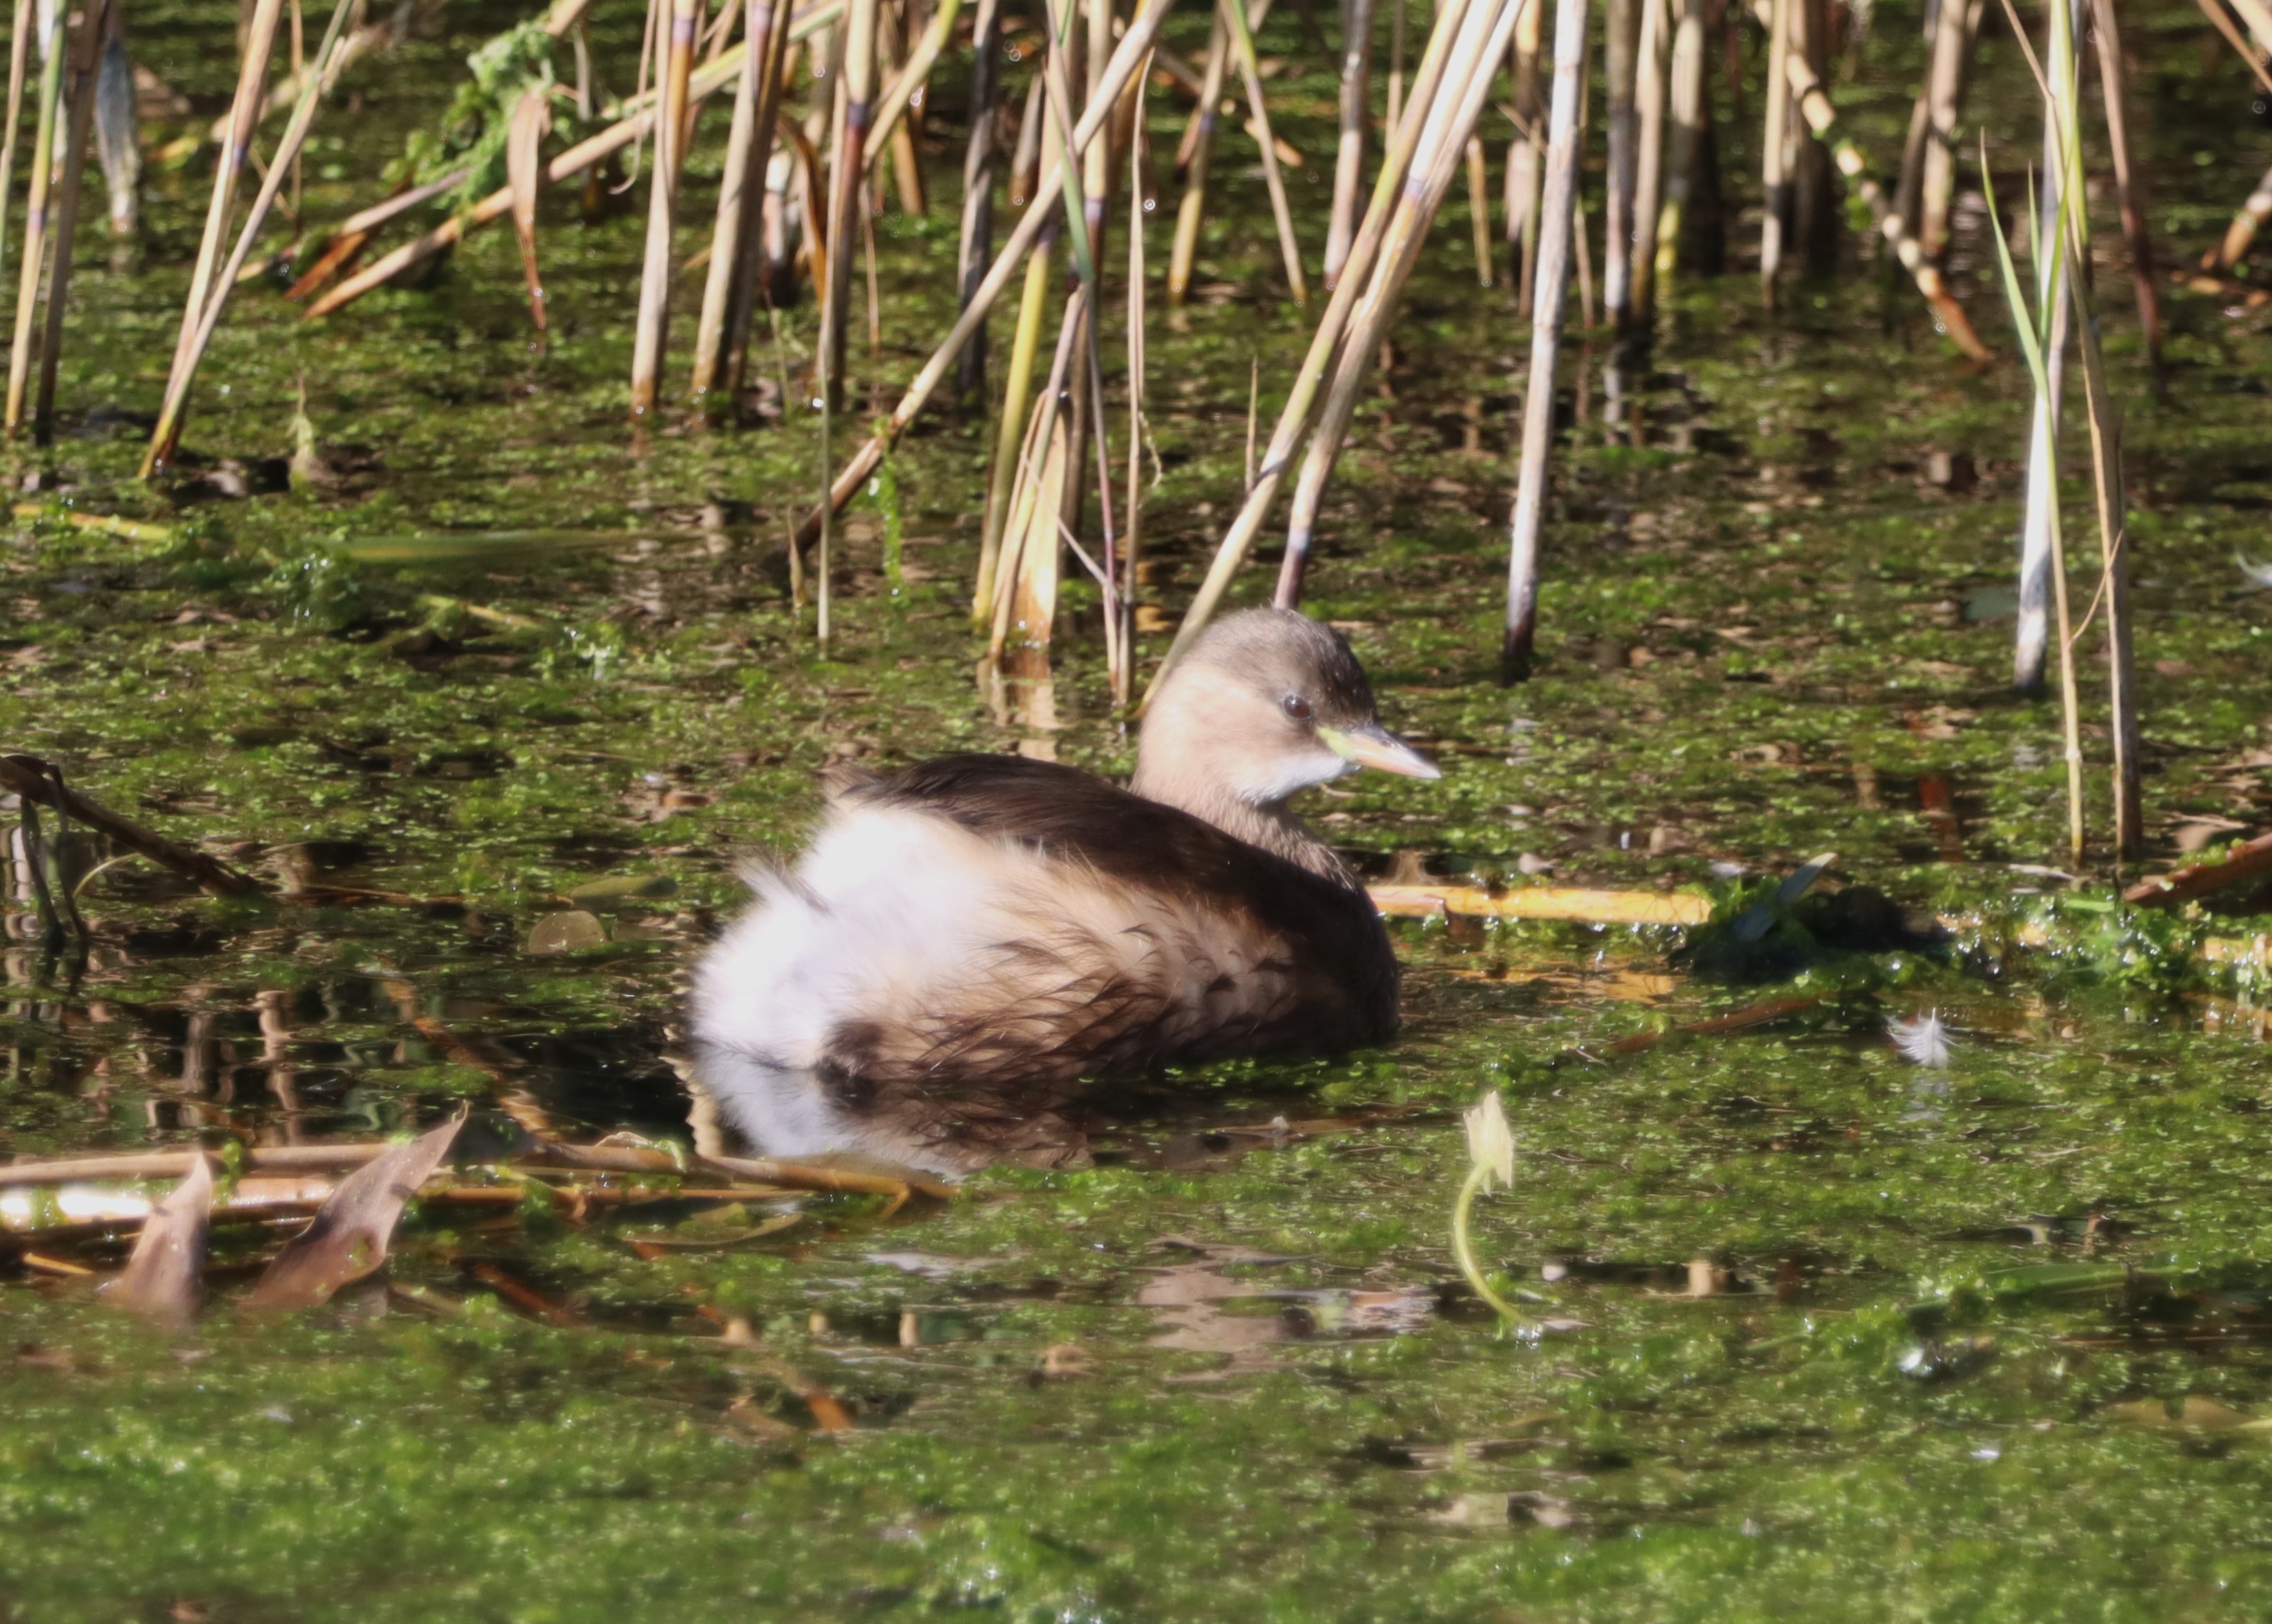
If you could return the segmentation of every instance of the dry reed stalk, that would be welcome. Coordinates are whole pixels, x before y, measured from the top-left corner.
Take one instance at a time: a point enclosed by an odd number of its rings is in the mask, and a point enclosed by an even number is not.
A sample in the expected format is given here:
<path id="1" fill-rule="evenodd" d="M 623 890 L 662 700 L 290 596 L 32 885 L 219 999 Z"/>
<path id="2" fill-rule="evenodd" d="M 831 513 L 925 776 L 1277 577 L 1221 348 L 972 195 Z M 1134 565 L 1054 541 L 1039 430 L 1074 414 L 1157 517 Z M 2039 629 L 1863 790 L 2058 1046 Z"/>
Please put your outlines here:
<path id="1" fill-rule="evenodd" d="M 1587 0 L 1558 0 L 1544 199 L 1541 223 L 1537 303 L 1534 316 L 1518 488 L 1512 522 L 1508 599 L 1501 658 L 1502 682 L 1525 680 L 1530 673 L 1535 640 L 1538 542 L 1543 525 L 1553 428 L 1556 368 L 1570 266 L 1570 250 L 1581 143 L 1579 106 L 1587 21 Z"/>
<path id="2" fill-rule="evenodd" d="M 911 163 L 915 151 L 903 122 L 915 101 L 924 90 L 938 59 L 951 39 L 960 12 L 961 0 L 941 0 L 916 48 L 895 75 L 878 106 L 868 143 L 867 163 L 873 168 L 886 142 L 893 142 L 895 154 L 903 150 Z M 901 177 L 901 197 L 911 213 L 923 213 L 920 177 Z"/>
<path id="3" fill-rule="evenodd" d="M 1171 246 L 1167 283 L 1168 301 L 1172 309 L 1184 303 L 1190 283 L 1204 211 L 1208 172 L 1222 98 L 1222 87 L 1229 56 L 1229 31 L 1225 6 L 1219 3 L 1215 9 L 1213 33 L 1204 70 L 1200 98 L 1192 113 L 1186 138 L 1188 156 L 1180 155 L 1177 168 L 1185 181 Z"/>
<path id="4" fill-rule="evenodd" d="M 1829 277 L 1837 270 L 1842 217 L 1835 187 L 1834 166 L 1830 154 L 1804 119 L 1793 114 L 1786 126 L 1787 155 L 1784 168 L 1791 187 L 1792 206 L 1785 252 L 1794 234 L 1808 274 Z M 1790 53 L 1805 58 L 1818 77 L 1828 71 L 1831 33 L 1828 0 L 1792 0 Z"/>
<path id="5" fill-rule="evenodd" d="M 28 53 L 30 30 L 34 20 L 34 0 L 17 0 L 12 27 L 4 134 L 0 132 L 0 266 L 4 266 L 7 219 L 12 199 L 12 183 Z"/>
<path id="6" fill-rule="evenodd" d="M 1062 160 L 1038 177 L 1035 193 L 972 300 L 908 386 L 892 413 L 847 460 L 830 487 L 824 505 L 842 506 L 878 464 L 886 448 L 921 413 L 975 327 L 983 322 L 1062 201 Z M 1073 148 L 1080 153 L 1103 131 L 1135 69 L 1148 58 L 1173 0 L 1143 0 L 1105 69 L 1091 106 L 1085 108 L 1074 132 Z M 799 539 L 818 533 L 818 513 L 808 515 L 797 529 Z"/>
<path id="7" fill-rule="evenodd" d="M 820 302 L 820 330 L 815 348 L 826 410 L 838 413 L 843 407 L 853 235 L 865 160 L 866 139 L 873 112 L 876 24 L 879 0 L 852 0 L 838 94 L 841 105 L 837 139 L 831 160 L 826 241 L 830 255 Z M 820 600 L 826 602 L 826 584 L 823 582 Z"/>
<path id="8" fill-rule="evenodd" d="M 420 237 L 400 246 L 318 299 L 307 311 L 308 320 L 327 316 L 416 264 L 457 243 L 470 231 L 509 214 L 513 193 L 509 185 L 489 195 L 469 210 L 442 222 Z M 579 176 L 603 158 L 641 138 L 654 121 L 655 110 L 652 99 L 605 130 L 559 154 L 544 166 L 544 183 L 549 186 Z M 689 108 L 697 107 L 740 72 L 745 47 L 737 44 L 691 75 L 689 90 Z"/>
<path id="9" fill-rule="evenodd" d="M 2162 333 L 2154 260 L 2143 178 L 2132 162 L 2122 41 L 2113 0 L 2091 0 L 2096 52 L 2100 69 L 2104 113 L 2134 296 L 2149 367 L 2158 378 L 2162 369 Z"/>
<path id="10" fill-rule="evenodd" d="M 261 109 L 262 94 L 280 11 L 280 0 L 255 0 L 249 19 L 228 133 L 215 172 L 213 194 L 187 298 L 174 359 L 176 368 L 182 363 L 210 293 L 213 275 L 220 255 L 241 176 Z"/>
<path id="11" fill-rule="evenodd" d="M 1243 79 L 1252 123 L 1259 127 L 1256 134 L 1289 289 L 1297 305 L 1306 310 L 1309 297 L 1293 227 L 1291 215 L 1261 84 L 1259 59 L 1246 10 L 1246 0 L 1218 0 L 1231 28 L 1233 52 Z"/>
<path id="12" fill-rule="evenodd" d="M 142 471 L 145 478 L 170 463 L 177 450 L 191 387 L 228 301 L 277 197 L 288 159 L 302 152 L 322 97 L 333 77 L 320 71 L 304 79 L 303 91 L 228 258 L 169 380 Z M 319 68 L 335 54 L 353 0 L 339 0 L 317 57 Z"/>
<path id="13" fill-rule="evenodd" d="M 1080 343 L 1088 287 L 1086 281 L 1069 296 L 1049 378 L 1026 430 L 1012 486 L 1011 517 L 998 567 L 990 657 L 998 663 L 1016 632 L 1016 647 L 1039 651 L 1039 659 L 1027 663 L 1045 670 L 1055 617 L 1062 520 L 1072 446 L 1066 390 Z"/>
<path id="14" fill-rule="evenodd" d="M 1670 0 L 1643 0 L 1635 54 L 1635 99 L 1638 131 L 1629 266 L 1629 313 L 1624 328 L 1629 333 L 1646 330 L 1653 307 L 1656 241 L 1663 194 Z"/>
<path id="15" fill-rule="evenodd" d="M 1392 18 L 1390 69 L 1386 97 L 1385 129 L 1392 130 L 1401 127 L 1405 84 L 1407 0 L 1391 0 Z"/>
<path id="16" fill-rule="evenodd" d="M 1033 200 L 1042 163 L 1042 142 L 1048 123 L 1042 106 L 1046 85 L 1043 75 L 1035 73 L 1029 81 L 1008 176 L 1008 201 L 1013 208 L 1022 208 Z"/>
<path id="17" fill-rule="evenodd" d="M 1478 286 L 1487 288 L 1494 285 L 1486 160 L 1481 137 L 1470 136 L 1466 147 L 1466 168 L 1471 221 L 1472 245 Z"/>
<path id="18" fill-rule="evenodd" d="M 1926 118 L 1922 159 L 1917 235 L 1926 257 L 1938 262 L 1945 258 L 1948 232 L 1947 221 L 1956 169 L 1956 131 L 1968 78 L 1969 62 L 1977 35 L 1977 24 L 1968 5 L 1958 0 L 1944 0 L 1939 10 L 1924 99 Z"/>
<path id="19" fill-rule="evenodd" d="M 1699 218 L 1711 202 L 1705 182 L 1716 188 L 1708 72 L 1706 26 L 1707 0 L 1682 0 L 1668 76 L 1668 133 L 1664 193 L 1656 236 L 1655 277 L 1661 291 L 1677 267 L 1715 273 L 1706 226 Z"/>
<path id="20" fill-rule="evenodd" d="M 1321 278 L 1328 294 L 1335 288 L 1357 226 L 1369 113 L 1369 71 L 1374 0 L 1342 0 L 1341 14 L 1343 44 L 1339 103 L 1340 123 L 1333 198 Z"/>
<path id="21" fill-rule="evenodd" d="M 670 0 L 668 41 L 661 65 L 660 111 L 655 127 L 655 154 L 641 284 L 635 319 L 631 392 L 632 414 L 635 421 L 646 417 L 657 405 L 661 363 L 667 343 L 671 285 L 675 266 L 672 244 L 691 103 L 690 93 L 702 0 Z"/>
<path id="22" fill-rule="evenodd" d="M 1484 54 L 1454 56 L 1454 72 L 1431 96 L 1416 86 L 1407 116 L 1420 113 L 1425 119 L 1397 206 L 1374 259 L 1363 298 L 1352 308 L 1323 407 L 1310 438 L 1289 505 L 1286 547 L 1273 601 L 1281 607 L 1297 608 L 1325 490 L 1348 430 L 1361 387 L 1394 318 L 1401 291 L 1422 252 L 1434 217 L 1461 167 L 1466 138 L 1472 132 L 1512 34 L 1534 0 L 1512 0 L 1498 9 L 1469 8 L 1467 22 L 1489 28 Z"/>
<path id="23" fill-rule="evenodd" d="M 40 373 L 34 412 L 34 438 L 43 445 L 52 439 L 54 399 L 71 277 L 72 251 L 93 123 L 101 50 L 111 9 L 118 0 L 91 0 L 70 43 L 69 87 L 65 94 L 68 113 L 63 178 L 46 300 L 44 333 L 40 352 Z"/>
<path id="24" fill-rule="evenodd" d="M 2062 193 L 2071 203 L 2063 212 L 2064 231 L 2055 239 L 2063 255 L 2085 378 L 2085 403 L 2092 450 L 2094 497 L 2102 562 L 2101 589 L 2107 625 L 2115 847 L 2118 864 L 2135 861 L 2144 854 L 2141 743 L 2128 584 L 2126 500 L 2121 460 L 2121 419 L 2108 384 L 2089 288 L 2090 231 L 2081 144 L 2077 65 L 2080 5 L 2071 13 L 2054 1 L 2050 11 L 2053 25 L 2048 75 L 2059 134 Z M 2102 52 L 2111 43 L 2102 34 Z"/>
<path id="25" fill-rule="evenodd" d="M 1604 179 L 1604 262 L 1603 269 L 1603 303 L 1606 318 L 1619 332 L 1628 326 L 1631 309 L 1631 253 L 1636 129 L 1635 110 L 1637 0 L 1606 0 L 1604 20 L 1607 161 Z"/>
<path id="26" fill-rule="evenodd" d="M 1393 128 L 1366 215 L 1284 405 L 1249 495 L 1226 535 L 1161 667 L 1163 672 L 1206 624 L 1250 551 L 1319 405 L 1319 390 L 1334 360 L 1391 225 L 1404 200 L 1415 153 L 1426 131 L 1428 109 L 1441 90 L 1456 47 L 1463 40 L 1472 50 L 1484 36 L 1479 29 L 1472 39 L 1465 32 L 1476 9 L 1467 0 L 1447 0 L 1438 17 L 1415 79 L 1413 101 Z M 1496 6 L 1508 0 L 1484 0 Z"/>
<path id="27" fill-rule="evenodd" d="M 1506 238 L 1514 251 L 1512 273 L 1517 289 L 1517 312 L 1526 318 L 1531 315 L 1536 269 L 1536 236 L 1543 153 L 1539 127 L 1546 113 L 1539 86 L 1538 65 L 1543 26 L 1543 5 L 1528 5 L 1516 27 L 1513 48 L 1513 104 L 1519 131 L 1509 145 L 1506 159 Z"/>
<path id="28" fill-rule="evenodd" d="M 993 179 L 998 152 L 997 114 L 1000 88 L 999 55 L 1000 0 L 979 0 L 973 26 L 973 61 L 968 137 L 963 171 L 963 204 L 958 252 L 958 294 L 962 307 L 967 309 L 991 254 Z M 987 333 L 982 326 L 958 357 L 957 393 L 965 400 L 983 399 L 985 390 Z"/>
<path id="29" fill-rule="evenodd" d="M 1851 139 L 1830 140 L 1837 117 L 1813 68 L 1800 52 L 1788 53 L 1785 68 L 1794 101 L 1816 138 L 1830 146 L 1833 163 L 1867 206 L 1877 228 L 1932 311 L 1940 327 L 1964 354 L 1975 360 L 1986 360 L 1990 354 L 1964 311 L 1949 291 L 1939 268 L 1924 255 L 1920 245 L 1870 171 L 1867 160 Z M 1753 12 L 1765 26 L 1769 20 L 1768 0 L 1753 0 Z"/>
<path id="30" fill-rule="evenodd" d="M 1787 133 L 1790 120 L 1786 60 L 1790 51 L 1790 12 L 1794 0 L 1771 0 L 1771 21 L 1768 32 L 1762 151 L 1763 201 L 1760 275 L 1763 306 L 1773 311 L 1776 302 L 1776 282 L 1781 272 L 1785 224 L 1791 201 L 1785 165 L 1789 149 Z"/>
<path id="31" fill-rule="evenodd" d="M 1033 377 L 1050 288 L 1054 237 L 1046 235 L 1028 263 L 1025 286 L 1015 326 L 982 526 L 982 543 L 973 607 L 974 625 L 990 624 L 995 607 L 994 580 L 1016 480 L 1018 451 L 1028 427 Z"/>
<path id="32" fill-rule="evenodd" d="M 1143 173 L 1147 164 L 1148 133 L 1144 95 L 1138 94 L 1131 136 L 1132 159 L 1128 166 L 1130 220 L 1126 289 L 1126 348 L 1128 411 L 1125 522 L 1123 535 L 1119 640 L 1122 655 L 1114 685 L 1114 702 L 1124 708 L 1132 699 L 1136 600 L 1138 594 L 1142 511 L 1141 450 L 1146 437 L 1145 402 L 1147 376 L 1145 227 Z"/>
<path id="33" fill-rule="evenodd" d="M 49 21 L 25 228 L 25 237 L 4 421 L 0 421 L 0 430 L 11 437 L 19 431 L 32 354 L 32 333 L 47 248 L 47 212 L 55 167 L 55 138 L 65 56 L 59 8 Z"/>
<path id="34" fill-rule="evenodd" d="M 2047 386 L 2037 391 L 2033 408 L 2018 578 L 2019 602 L 2014 638 L 2014 686 L 2023 693 L 2038 692 L 2044 685 L 2048 632 L 2047 618 L 2060 523 L 2058 483 L 2066 355 L 2074 321 L 2074 288 L 2060 269 L 2061 221 L 2066 209 L 2080 206 L 2080 200 L 2067 197 L 2058 109 L 2047 101 L 2044 115 L 2044 183 L 2037 216 L 2029 225 L 2039 307 L 2048 303 L 2052 311 L 2043 358 Z M 2053 0 L 2046 14 L 2068 2 Z"/>
<path id="35" fill-rule="evenodd" d="M 691 401 L 730 413 L 734 391 L 720 389 L 734 374 L 728 357 L 735 347 L 730 333 L 737 307 L 743 314 L 743 345 L 751 303 L 744 293 L 758 267 L 757 259 L 744 251 L 759 229 L 761 195 L 772 151 L 773 123 L 778 109 L 778 75 L 787 31 L 776 27 L 777 9 L 773 0 L 744 0 L 744 58 L 729 129 L 690 383 Z"/>

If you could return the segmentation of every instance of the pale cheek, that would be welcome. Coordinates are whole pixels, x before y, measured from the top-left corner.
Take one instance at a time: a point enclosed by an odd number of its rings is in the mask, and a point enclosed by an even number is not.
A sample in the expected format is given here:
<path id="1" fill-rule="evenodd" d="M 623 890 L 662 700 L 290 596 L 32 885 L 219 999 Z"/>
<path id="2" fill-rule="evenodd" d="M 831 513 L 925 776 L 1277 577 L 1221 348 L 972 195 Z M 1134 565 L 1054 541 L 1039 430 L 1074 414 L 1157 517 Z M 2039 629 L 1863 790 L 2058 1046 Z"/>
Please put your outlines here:
<path id="1" fill-rule="evenodd" d="M 1251 804 L 1262 805 L 1284 800 L 1304 789 L 1333 780 L 1353 769 L 1355 764 L 1321 747 L 1297 755 L 1288 756 L 1268 763 L 1252 762 L 1240 797 Z"/>

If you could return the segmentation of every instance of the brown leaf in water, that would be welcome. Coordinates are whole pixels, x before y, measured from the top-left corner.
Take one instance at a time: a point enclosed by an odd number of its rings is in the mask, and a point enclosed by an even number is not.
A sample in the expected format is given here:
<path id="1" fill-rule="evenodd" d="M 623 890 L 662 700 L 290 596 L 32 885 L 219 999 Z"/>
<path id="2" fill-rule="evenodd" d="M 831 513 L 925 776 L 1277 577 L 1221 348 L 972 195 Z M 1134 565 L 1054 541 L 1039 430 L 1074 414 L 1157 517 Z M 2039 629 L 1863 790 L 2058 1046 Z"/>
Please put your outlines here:
<path id="1" fill-rule="evenodd" d="M 176 1324 L 188 1322 L 197 1309 L 214 1185 L 209 1160 L 200 1154 L 172 1191 L 151 1209 L 123 1272 L 105 1289 L 107 1301 L 155 1321 Z"/>
<path id="2" fill-rule="evenodd" d="M 462 1114 L 409 1142 L 395 1146 L 345 1179 L 303 1232 L 295 1237 L 269 1265 L 248 1300 L 255 1307 L 291 1309 L 319 1306 L 343 1286 L 373 1274 L 385 1261 L 389 1242 L 407 1201 L 440 1165 L 466 1117 Z"/>
<path id="3" fill-rule="evenodd" d="M 506 143 L 507 177 L 512 195 L 512 213 L 524 269 L 533 323 L 540 333 L 547 329 L 544 297 L 535 245 L 535 215 L 537 194 L 542 182 L 540 146 L 551 124 L 548 87 L 534 84 L 524 92 L 512 116 Z"/>

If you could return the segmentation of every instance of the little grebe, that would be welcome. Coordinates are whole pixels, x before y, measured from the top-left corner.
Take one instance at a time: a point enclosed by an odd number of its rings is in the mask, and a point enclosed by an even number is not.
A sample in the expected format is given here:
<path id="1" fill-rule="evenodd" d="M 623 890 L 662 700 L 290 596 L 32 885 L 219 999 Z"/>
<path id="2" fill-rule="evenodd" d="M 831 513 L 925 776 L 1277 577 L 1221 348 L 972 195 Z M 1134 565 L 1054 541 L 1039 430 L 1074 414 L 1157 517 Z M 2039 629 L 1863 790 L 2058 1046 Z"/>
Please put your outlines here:
<path id="1" fill-rule="evenodd" d="M 1291 796 L 1362 766 L 1431 779 L 1438 769 L 1382 729 L 1365 674 L 1339 633 L 1294 611 L 1267 610 L 1231 616 L 1208 628 L 1158 687 L 1143 727 L 1133 783 L 1125 790 L 1072 767 L 1014 756 L 960 753 L 837 787 L 819 836 L 793 870 L 752 870 L 759 902 L 709 950 L 694 975 L 691 1028 L 699 1075 L 741 1132 L 774 1155 L 861 1149 L 889 1100 L 944 1090 L 1026 1091 L 1180 1063 L 1266 1053 L 1331 1052 L 1386 1040 L 1398 1026 L 1398 970 L 1386 932 L 1356 875 L 1285 806 Z"/>

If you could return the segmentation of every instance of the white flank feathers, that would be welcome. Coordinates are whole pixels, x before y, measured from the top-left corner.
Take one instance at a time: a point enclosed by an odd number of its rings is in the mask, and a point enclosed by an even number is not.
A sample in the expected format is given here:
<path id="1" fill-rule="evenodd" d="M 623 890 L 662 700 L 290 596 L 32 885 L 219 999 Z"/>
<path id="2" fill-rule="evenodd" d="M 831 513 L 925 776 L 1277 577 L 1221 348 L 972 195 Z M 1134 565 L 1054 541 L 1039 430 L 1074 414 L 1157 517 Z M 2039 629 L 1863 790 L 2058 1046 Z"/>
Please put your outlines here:
<path id="1" fill-rule="evenodd" d="M 2235 553 L 2234 561 L 2252 587 L 2261 590 L 2272 590 L 2272 565 L 2253 561 Z"/>

